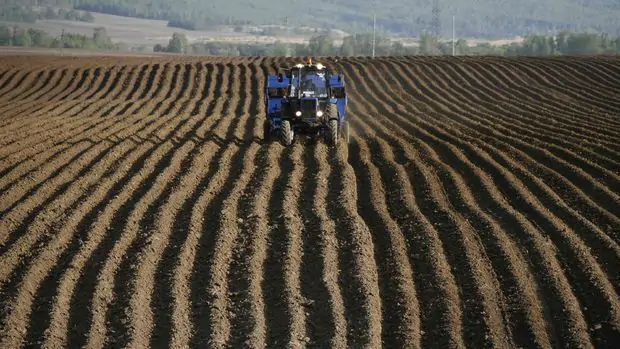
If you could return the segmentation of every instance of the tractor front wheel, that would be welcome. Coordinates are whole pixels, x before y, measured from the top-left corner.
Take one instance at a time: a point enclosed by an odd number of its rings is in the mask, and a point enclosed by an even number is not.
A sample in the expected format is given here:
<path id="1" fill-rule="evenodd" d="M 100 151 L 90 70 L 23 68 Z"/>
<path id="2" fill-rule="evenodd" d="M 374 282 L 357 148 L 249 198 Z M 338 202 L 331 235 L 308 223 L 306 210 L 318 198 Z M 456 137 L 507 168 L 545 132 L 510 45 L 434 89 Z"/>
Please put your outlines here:
<path id="1" fill-rule="evenodd" d="M 292 144 L 293 140 L 293 134 L 291 124 L 289 120 L 283 120 L 281 123 L 280 131 L 280 135 L 281 141 L 285 146 L 289 146 Z"/>

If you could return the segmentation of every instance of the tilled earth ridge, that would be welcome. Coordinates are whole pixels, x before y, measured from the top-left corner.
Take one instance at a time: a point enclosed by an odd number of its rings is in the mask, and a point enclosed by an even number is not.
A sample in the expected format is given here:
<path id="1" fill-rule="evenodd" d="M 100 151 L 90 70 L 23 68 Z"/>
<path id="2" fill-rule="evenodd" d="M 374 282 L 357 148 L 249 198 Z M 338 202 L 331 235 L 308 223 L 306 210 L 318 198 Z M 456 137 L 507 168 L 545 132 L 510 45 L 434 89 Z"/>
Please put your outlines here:
<path id="1" fill-rule="evenodd" d="M 289 148 L 262 139 L 264 79 L 278 67 L 296 63 L 293 58 L 158 58 L 2 56 L 0 62 L 0 348 L 30 345 L 47 347 L 252 347 L 573 348 L 613 348 L 620 340 L 620 57 L 549 58 L 441 57 L 324 58 L 321 63 L 346 75 L 352 142 L 332 148 L 321 141 L 302 137 Z"/>

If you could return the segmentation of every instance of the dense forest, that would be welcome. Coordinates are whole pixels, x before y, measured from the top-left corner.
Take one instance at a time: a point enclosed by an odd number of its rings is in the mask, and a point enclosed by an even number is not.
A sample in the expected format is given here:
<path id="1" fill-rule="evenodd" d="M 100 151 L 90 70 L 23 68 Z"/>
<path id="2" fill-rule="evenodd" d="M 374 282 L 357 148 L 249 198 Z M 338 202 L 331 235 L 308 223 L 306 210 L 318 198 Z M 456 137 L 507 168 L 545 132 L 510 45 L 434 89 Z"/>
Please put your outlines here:
<path id="1" fill-rule="evenodd" d="M 203 29 L 222 24 L 234 25 L 249 24 L 287 24 L 293 27 L 299 27 L 305 25 L 327 29 L 336 28 L 355 33 L 367 32 L 372 25 L 373 0 L 318 0 L 307 2 L 296 0 L 266 0 L 259 2 L 251 0 L 213 0 L 208 2 L 196 0 L 0 0 L 0 9 L 17 6 L 21 7 L 50 5 L 125 16 L 168 20 L 171 26 L 193 29 Z M 456 16 L 456 31 L 461 37 L 499 38 L 537 34 L 542 35 L 564 31 L 580 31 L 603 32 L 620 35 L 620 2 L 616 0 L 531 0 L 509 1 L 485 0 L 439 0 L 442 37 L 450 37 L 452 29 L 452 16 Z M 376 8 L 377 24 L 380 32 L 387 35 L 415 35 L 432 31 L 432 0 L 381 0 Z"/>

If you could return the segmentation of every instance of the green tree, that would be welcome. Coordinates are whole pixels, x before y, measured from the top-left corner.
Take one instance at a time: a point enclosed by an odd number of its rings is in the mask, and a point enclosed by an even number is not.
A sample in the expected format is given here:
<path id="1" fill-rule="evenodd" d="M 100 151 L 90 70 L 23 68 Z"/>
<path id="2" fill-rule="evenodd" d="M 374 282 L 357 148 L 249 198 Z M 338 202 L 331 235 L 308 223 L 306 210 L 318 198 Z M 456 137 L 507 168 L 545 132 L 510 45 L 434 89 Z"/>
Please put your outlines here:
<path id="1" fill-rule="evenodd" d="M 185 53 L 188 45 L 188 43 L 187 39 L 185 35 L 181 33 L 175 32 L 169 42 L 167 50 L 168 52 L 179 53 Z"/>
<path id="2" fill-rule="evenodd" d="M 321 35 L 310 38 L 309 45 L 310 54 L 316 56 L 324 56 L 333 55 L 334 51 L 333 39 L 327 35 Z"/>
<path id="3" fill-rule="evenodd" d="M 340 54 L 343 56 L 354 56 L 356 53 L 356 44 L 355 37 L 353 36 L 348 36 L 344 38 L 340 49 Z"/>

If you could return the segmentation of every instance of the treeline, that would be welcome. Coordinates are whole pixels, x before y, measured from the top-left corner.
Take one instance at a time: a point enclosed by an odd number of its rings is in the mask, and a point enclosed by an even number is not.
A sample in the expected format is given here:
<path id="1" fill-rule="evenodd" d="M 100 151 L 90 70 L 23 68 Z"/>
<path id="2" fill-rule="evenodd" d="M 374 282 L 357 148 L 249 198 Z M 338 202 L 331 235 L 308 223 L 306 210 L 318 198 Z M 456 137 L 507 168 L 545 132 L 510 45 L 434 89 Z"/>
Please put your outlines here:
<path id="1" fill-rule="evenodd" d="M 6 21 L 28 23 L 33 23 L 39 19 L 57 19 L 90 22 L 94 22 L 94 18 L 90 12 L 81 11 L 63 8 L 54 8 L 50 6 L 42 8 L 38 8 L 14 5 L 0 5 L 0 21 Z"/>
<path id="2" fill-rule="evenodd" d="M 307 44 L 289 44 L 281 42 L 276 42 L 272 44 L 243 44 L 219 42 L 201 43 L 189 43 L 184 34 L 175 33 L 167 46 L 157 44 L 154 48 L 154 52 L 167 52 L 189 54 L 225 56 L 372 56 L 372 34 L 359 34 L 345 37 L 340 45 L 335 44 L 333 39 L 327 35 L 314 36 Z M 454 46 L 456 55 L 540 56 L 613 53 L 620 53 L 620 37 L 612 37 L 606 34 L 571 33 L 563 32 L 555 36 L 529 36 L 521 43 L 514 43 L 500 46 L 484 43 L 473 46 L 468 45 L 467 40 L 459 39 Z M 422 35 L 418 46 L 405 45 L 399 41 L 393 41 L 383 37 L 376 37 L 375 46 L 375 55 L 380 56 L 427 55 L 451 55 L 453 48 L 452 42 L 440 42 L 430 35 Z"/>
<path id="3" fill-rule="evenodd" d="M 130 49 L 125 43 L 113 43 L 107 34 L 105 28 L 98 28 L 94 29 L 92 36 L 64 32 L 58 36 L 52 36 L 41 30 L 31 28 L 27 29 L 16 26 L 0 26 L 0 46 L 32 47 L 49 48 L 64 48 L 83 49 L 113 51 L 126 51 Z"/>
<path id="4" fill-rule="evenodd" d="M 0 0 L 0 5 L 16 5 L 23 6 L 36 4 L 40 6 L 71 7 L 75 9 L 131 17 L 167 20 L 170 26 L 188 29 L 204 29 L 219 25 L 254 24 L 258 25 L 277 24 L 283 25 L 286 18 L 291 28 L 305 26 L 342 29 L 351 32 L 363 32 L 372 28 L 372 10 L 375 0 L 338 1 L 332 0 L 318 0 L 311 2 L 299 2 L 287 7 L 280 1 L 265 1 L 260 4 L 238 0 L 74 0 Z M 487 38 L 501 38 L 532 34 L 565 31 L 587 31 L 616 33 L 620 25 L 620 6 L 617 0 L 578 1 L 550 0 L 504 2 L 490 7 L 488 1 L 447 0 L 441 2 L 441 35 L 450 38 L 452 15 L 456 16 L 456 30 L 461 36 Z M 400 34 L 411 36 L 433 29 L 432 0 L 392 0 L 381 6 L 376 6 L 377 28 L 388 35 Z"/>

